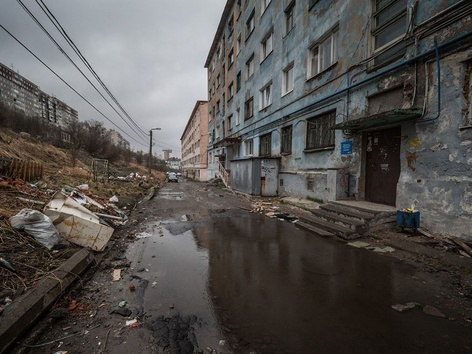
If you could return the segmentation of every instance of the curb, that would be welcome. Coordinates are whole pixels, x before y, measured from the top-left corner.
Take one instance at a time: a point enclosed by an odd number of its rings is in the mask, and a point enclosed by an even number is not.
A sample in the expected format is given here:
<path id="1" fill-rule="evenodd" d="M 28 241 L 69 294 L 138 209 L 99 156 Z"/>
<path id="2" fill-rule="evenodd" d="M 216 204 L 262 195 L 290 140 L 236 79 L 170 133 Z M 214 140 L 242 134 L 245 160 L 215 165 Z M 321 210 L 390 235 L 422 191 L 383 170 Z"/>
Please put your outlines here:
<path id="1" fill-rule="evenodd" d="M 0 318 L 0 353 L 4 353 L 18 338 L 26 332 L 45 311 L 49 309 L 71 284 L 75 282 L 84 271 L 94 262 L 95 258 L 93 254 L 86 249 L 82 249 L 76 253 L 50 274 L 52 275 L 39 281 L 35 288 L 30 290 L 24 295 L 7 307 Z"/>

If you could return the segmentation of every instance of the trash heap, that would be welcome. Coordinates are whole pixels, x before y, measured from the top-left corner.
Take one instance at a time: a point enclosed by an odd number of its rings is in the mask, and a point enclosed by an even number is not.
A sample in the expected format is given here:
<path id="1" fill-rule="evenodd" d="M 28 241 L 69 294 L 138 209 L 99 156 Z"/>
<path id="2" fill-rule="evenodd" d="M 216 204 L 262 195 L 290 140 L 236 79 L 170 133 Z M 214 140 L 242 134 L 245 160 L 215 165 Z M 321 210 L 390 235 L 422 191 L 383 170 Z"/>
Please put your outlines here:
<path id="1" fill-rule="evenodd" d="M 291 214 L 280 212 L 279 207 L 270 202 L 256 202 L 251 205 L 250 213 L 259 213 L 271 218 L 276 218 L 282 221 L 296 222 L 299 219 Z"/>

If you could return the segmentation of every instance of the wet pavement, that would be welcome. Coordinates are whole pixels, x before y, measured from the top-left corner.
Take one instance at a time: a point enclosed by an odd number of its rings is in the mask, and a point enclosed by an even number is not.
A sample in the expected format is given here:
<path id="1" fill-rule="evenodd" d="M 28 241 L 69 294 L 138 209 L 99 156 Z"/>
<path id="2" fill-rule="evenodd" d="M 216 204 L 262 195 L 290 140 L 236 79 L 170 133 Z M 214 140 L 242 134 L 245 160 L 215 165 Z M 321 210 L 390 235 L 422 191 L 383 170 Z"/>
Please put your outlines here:
<path id="1" fill-rule="evenodd" d="M 472 347 L 469 327 L 455 320 L 457 315 L 448 305 L 437 280 L 393 258 L 354 248 L 336 240 L 319 238 L 291 223 L 251 213 L 235 206 L 217 192 L 209 192 L 198 183 L 183 181 L 163 188 L 153 201 L 153 217 L 140 227 L 145 231 L 130 247 L 126 255 L 130 261 L 136 287 L 137 309 L 144 316 L 158 344 L 173 353 L 190 353 L 194 350 L 241 353 L 422 353 L 470 352 Z M 392 305 L 416 302 L 415 308 L 405 312 L 397 312 Z M 436 310 L 440 308 L 445 315 L 438 311 L 423 311 L 424 307 Z"/>

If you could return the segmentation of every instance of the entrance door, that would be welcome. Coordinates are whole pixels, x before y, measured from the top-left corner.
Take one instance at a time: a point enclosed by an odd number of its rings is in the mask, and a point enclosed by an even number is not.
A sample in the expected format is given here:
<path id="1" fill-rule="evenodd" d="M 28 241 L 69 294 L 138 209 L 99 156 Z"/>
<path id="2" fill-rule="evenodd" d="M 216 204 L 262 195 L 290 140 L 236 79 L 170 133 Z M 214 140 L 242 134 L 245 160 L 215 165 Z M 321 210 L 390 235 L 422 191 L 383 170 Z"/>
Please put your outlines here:
<path id="1" fill-rule="evenodd" d="M 366 201 L 395 206 L 396 200 L 396 190 L 400 172 L 400 149 L 401 127 L 392 128 L 364 133 L 364 148 L 366 152 L 366 174 L 365 197 Z"/>

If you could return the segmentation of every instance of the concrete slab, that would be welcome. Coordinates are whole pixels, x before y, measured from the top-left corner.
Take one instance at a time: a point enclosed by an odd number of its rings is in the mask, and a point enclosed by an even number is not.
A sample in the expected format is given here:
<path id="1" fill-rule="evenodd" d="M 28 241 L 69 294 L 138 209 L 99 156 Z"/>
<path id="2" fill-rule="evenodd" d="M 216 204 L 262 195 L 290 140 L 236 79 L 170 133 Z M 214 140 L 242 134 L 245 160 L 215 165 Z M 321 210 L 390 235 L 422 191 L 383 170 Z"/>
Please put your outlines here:
<path id="1" fill-rule="evenodd" d="M 95 261 L 94 255 L 84 248 L 76 253 L 50 274 L 50 276 L 39 281 L 36 287 L 30 290 L 7 307 L 0 317 L 0 353 L 4 353 L 11 345 L 31 327 L 40 316 L 54 304 L 59 297 L 63 295 L 67 288 L 78 279 L 83 272 Z"/>

